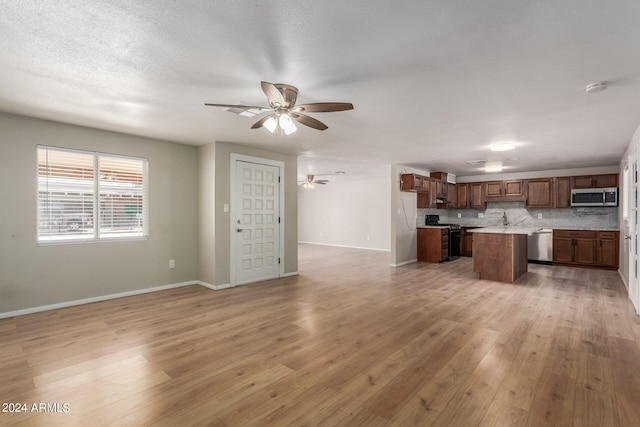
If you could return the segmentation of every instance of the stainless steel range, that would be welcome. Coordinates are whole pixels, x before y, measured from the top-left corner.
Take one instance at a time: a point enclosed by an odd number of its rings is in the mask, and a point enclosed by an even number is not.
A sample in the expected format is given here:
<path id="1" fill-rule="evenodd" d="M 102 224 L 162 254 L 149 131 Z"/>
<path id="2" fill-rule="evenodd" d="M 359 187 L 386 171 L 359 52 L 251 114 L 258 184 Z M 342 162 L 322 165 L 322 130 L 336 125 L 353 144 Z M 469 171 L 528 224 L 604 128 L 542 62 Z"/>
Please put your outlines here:
<path id="1" fill-rule="evenodd" d="M 454 260 L 460 257 L 461 253 L 461 227 L 459 224 L 445 223 L 439 223 L 439 215 L 426 215 L 425 221 L 425 225 L 430 226 L 443 226 L 448 228 L 449 232 L 449 246 L 448 260 Z"/>

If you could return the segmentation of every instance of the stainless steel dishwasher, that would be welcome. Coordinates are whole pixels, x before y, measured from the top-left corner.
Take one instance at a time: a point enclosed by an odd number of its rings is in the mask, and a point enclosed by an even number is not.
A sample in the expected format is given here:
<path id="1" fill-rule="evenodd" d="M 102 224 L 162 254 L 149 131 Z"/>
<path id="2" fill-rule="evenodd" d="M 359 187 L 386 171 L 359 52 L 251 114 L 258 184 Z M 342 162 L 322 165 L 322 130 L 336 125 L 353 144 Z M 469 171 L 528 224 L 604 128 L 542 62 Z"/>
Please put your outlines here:
<path id="1" fill-rule="evenodd" d="M 534 231 L 530 236 L 529 234 L 527 239 L 528 247 L 528 258 L 529 262 L 547 264 L 551 264 L 553 260 L 553 229 L 549 228 L 545 228 Z"/>

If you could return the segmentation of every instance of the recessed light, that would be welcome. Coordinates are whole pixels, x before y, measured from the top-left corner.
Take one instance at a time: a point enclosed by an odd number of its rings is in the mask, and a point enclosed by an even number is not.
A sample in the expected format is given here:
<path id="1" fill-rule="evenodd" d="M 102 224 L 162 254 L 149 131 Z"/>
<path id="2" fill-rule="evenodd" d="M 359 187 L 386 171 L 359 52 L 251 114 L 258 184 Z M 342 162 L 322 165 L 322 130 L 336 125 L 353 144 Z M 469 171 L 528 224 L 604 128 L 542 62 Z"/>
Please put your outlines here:
<path id="1" fill-rule="evenodd" d="M 487 172 L 501 172 L 502 170 L 502 163 L 500 162 L 488 162 L 485 166 L 484 171 Z"/>
<path id="2" fill-rule="evenodd" d="M 490 147 L 491 151 L 507 151 L 515 149 L 515 144 L 510 142 L 503 142 L 505 143 L 500 143 L 492 144 Z"/>

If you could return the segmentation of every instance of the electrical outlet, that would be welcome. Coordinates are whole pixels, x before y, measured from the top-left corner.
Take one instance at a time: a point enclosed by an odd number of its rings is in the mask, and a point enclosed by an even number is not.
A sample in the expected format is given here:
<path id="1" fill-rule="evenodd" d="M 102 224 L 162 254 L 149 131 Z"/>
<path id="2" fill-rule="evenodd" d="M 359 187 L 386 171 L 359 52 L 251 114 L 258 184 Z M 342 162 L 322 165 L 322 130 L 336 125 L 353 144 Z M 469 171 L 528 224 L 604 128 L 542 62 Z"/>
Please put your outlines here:
<path id="1" fill-rule="evenodd" d="M 482 212 L 478 213 L 478 218 L 484 218 L 484 213 L 480 213 Z"/>
<path id="2" fill-rule="evenodd" d="M 458 212 L 457 217 L 457 218 L 461 218 L 462 217 L 460 212 L 459 214 Z"/>
<path id="3" fill-rule="evenodd" d="M 174 269 L 175 267 L 175 260 L 169 260 L 169 267 L 170 269 Z"/>
<path id="4" fill-rule="evenodd" d="M 542 213 L 538 213 L 537 215 L 537 219 L 542 219 L 543 215 L 542 217 Z"/>

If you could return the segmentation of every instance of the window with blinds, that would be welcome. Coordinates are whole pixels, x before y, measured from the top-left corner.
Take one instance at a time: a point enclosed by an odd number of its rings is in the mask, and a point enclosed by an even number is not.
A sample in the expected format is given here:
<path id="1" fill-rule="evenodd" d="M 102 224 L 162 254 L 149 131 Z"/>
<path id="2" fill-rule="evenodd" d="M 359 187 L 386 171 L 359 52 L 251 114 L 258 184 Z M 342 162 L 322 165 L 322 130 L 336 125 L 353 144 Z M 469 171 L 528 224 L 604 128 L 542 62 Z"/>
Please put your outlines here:
<path id="1" fill-rule="evenodd" d="M 43 146 L 38 146 L 38 243 L 57 243 L 91 241 L 110 239 L 135 239 L 147 237 L 148 211 L 147 159 Z"/>

